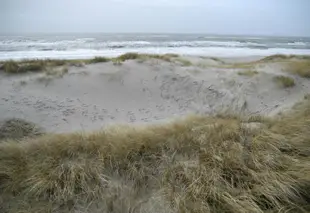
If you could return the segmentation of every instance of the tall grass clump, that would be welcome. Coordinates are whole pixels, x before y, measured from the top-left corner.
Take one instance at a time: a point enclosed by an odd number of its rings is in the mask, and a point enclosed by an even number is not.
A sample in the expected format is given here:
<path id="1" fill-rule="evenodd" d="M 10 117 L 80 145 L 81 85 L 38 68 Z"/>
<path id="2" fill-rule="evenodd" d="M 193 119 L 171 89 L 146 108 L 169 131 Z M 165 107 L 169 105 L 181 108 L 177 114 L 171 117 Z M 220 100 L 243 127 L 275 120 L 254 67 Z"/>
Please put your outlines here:
<path id="1" fill-rule="evenodd" d="M 140 59 L 141 61 L 141 62 L 146 60 L 149 59 L 157 59 L 169 62 L 174 58 L 178 58 L 179 56 L 176 54 L 165 54 L 161 55 L 157 54 L 146 54 L 130 53 L 126 53 L 116 58 L 116 59 L 121 61 L 132 60 Z"/>
<path id="2" fill-rule="evenodd" d="M 3 70 L 7 73 L 17 73 L 19 69 L 19 67 L 17 63 L 13 61 L 8 61 L 4 63 L 3 66 Z"/>
<path id="3" fill-rule="evenodd" d="M 34 71 L 40 71 L 44 70 L 45 66 L 43 63 L 31 63 L 33 64 L 29 64 L 21 65 L 19 68 L 19 72 L 23 73 L 21 72 Z"/>
<path id="4" fill-rule="evenodd" d="M 191 116 L 168 124 L 143 126 L 118 125 L 94 133 L 48 134 L 35 138 L 30 138 L 19 141 L 6 139 L 0 143 L 0 204 L 2 212 L 90 212 L 94 213 L 105 212 L 188 212 L 195 213 L 288 212 L 301 213 L 310 211 L 310 102 L 306 99 L 303 104 L 298 105 L 293 112 L 281 118 L 273 118 L 272 120 L 254 119 L 263 125 L 258 129 L 249 128 L 253 122 L 236 116 Z"/>
<path id="5" fill-rule="evenodd" d="M 126 53 L 122 55 L 121 55 L 116 58 L 117 59 L 122 62 L 129 60 L 134 60 L 139 58 L 140 56 L 140 54 L 136 53 Z"/>
<path id="6" fill-rule="evenodd" d="M 174 60 L 179 58 L 179 55 L 175 54 L 166 54 L 162 55 L 156 54 L 149 54 L 151 55 L 146 55 L 147 58 L 152 58 L 162 60 L 168 62 L 172 62 Z"/>
<path id="7" fill-rule="evenodd" d="M 89 63 L 103 63 L 108 62 L 111 60 L 109 58 L 103 57 L 96 57 L 94 58 L 89 60 Z"/>
<path id="8" fill-rule="evenodd" d="M 253 70 L 248 70 L 244 71 L 239 71 L 238 74 L 239 75 L 250 77 L 252 77 L 260 73 L 257 72 L 259 71 Z"/>
<path id="9" fill-rule="evenodd" d="M 262 62 L 270 62 L 279 61 L 296 60 L 310 60 L 310 56 L 306 55 L 288 55 L 280 54 L 277 54 L 269 56 L 263 58 L 263 59 L 259 60 Z"/>
<path id="10" fill-rule="evenodd" d="M 286 71 L 293 74 L 297 75 L 301 77 L 308 78 L 310 78 L 310 59 L 306 60 L 298 60 L 289 62 L 286 68 Z"/>
<path id="11" fill-rule="evenodd" d="M 286 76 L 276 76 L 272 79 L 281 87 L 286 88 L 294 87 L 295 86 L 295 82 L 293 78 Z"/>
<path id="12" fill-rule="evenodd" d="M 29 72 L 40 71 L 44 70 L 45 66 L 44 62 L 42 61 L 21 62 L 10 61 L 8 61 L 4 63 L 3 68 L 6 73 L 22 73 Z"/>
<path id="13" fill-rule="evenodd" d="M 287 60 L 291 59 L 295 57 L 294 55 L 288 55 L 280 54 L 277 54 L 269 56 L 262 58 L 264 59 L 259 60 L 262 62 L 270 62 L 282 60 Z"/>
<path id="14" fill-rule="evenodd" d="M 259 61 L 260 62 L 277 62 L 282 64 L 283 66 L 284 64 L 284 70 L 289 73 L 297 75 L 301 77 L 308 78 L 310 78 L 310 56 L 289 55 L 273 55 L 264 58 Z"/>
<path id="15" fill-rule="evenodd" d="M 1 122 L 0 123 L 0 140 L 7 139 L 20 139 L 24 137 L 31 137 L 35 136 L 40 135 L 42 134 L 43 130 L 34 124 L 21 119 L 15 119 L 8 119 Z"/>

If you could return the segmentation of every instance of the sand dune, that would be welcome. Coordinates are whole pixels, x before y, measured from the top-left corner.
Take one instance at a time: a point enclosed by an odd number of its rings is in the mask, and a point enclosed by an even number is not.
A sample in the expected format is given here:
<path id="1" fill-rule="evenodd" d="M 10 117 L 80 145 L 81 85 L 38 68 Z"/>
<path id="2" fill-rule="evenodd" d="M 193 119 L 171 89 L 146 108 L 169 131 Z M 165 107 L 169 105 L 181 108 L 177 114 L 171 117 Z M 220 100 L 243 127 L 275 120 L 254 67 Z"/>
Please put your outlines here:
<path id="1" fill-rule="evenodd" d="M 290 108 L 293 104 L 302 99 L 305 94 L 310 93 L 310 80 L 283 71 L 283 67 L 280 63 L 273 61 L 254 63 L 258 58 L 220 59 L 196 57 L 184 57 L 172 62 L 168 62 L 156 59 L 142 60 L 129 60 L 117 65 L 111 62 L 104 63 L 88 64 L 82 67 L 71 66 L 66 74 L 60 76 L 46 73 L 36 73 L 21 75 L 8 75 L 1 72 L 0 81 L 0 120 L 11 118 L 22 118 L 33 122 L 52 132 L 68 132 L 80 130 L 91 130 L 98 129 L 108 124 L 115 123 L 140 123 L 161 121 L 192 113 L 207 114 L 230 112 L 248 114 L 274 115 L 282 110 Z M 274 76 L 284 75 L 294 79 L 296 86 L 289 88 L 283 88 L 274 82 Z"/>

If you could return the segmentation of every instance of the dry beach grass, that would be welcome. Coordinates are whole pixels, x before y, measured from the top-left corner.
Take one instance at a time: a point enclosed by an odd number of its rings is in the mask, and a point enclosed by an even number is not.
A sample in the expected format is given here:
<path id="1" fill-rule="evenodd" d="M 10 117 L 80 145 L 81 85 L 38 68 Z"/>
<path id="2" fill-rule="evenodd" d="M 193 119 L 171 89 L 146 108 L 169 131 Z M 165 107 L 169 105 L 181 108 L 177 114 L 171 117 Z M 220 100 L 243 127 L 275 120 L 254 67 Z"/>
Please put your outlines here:
<path id="1" fill-rule="evenodd" d="M 192 116 L 165 125 L 133 126 L 114 126 L 94 133 L 52 134 L 16 142 L 12 140 L 4 141 L 0 144 L 0 197 L 2 212 L 120 212 L 191 212 L 195 213 L 214 212 L 305 212 L 310 210 L 310 145 L 310 101 L 306 101 L 296 106 L 291 113 L 281 118 L 270 119 L 244 118 L 226 115 L 213 117 L 201 116 Z"/>
<path id="2" fill-rule="evenodd" d="M 174 58 L 181 62 L 183 64 L 188 65 L 190 62 L 184 59 L 178 58 L 179 56 L 175 54 L 163 54 L 165 55 L 149 54 L 127 53 L 114 58 L 101 57 L 97 57 L 90 59 L 78 60 L 59 60 L 57 59 L 53 60 L 49 59 L 37 60 L 29 60 L 15 61 L 11 60 L 2 62 L 3 63 L 0 69 L 2 69 L 4 72 L 13 74 L 19 73 L 34 72 L 43 71 L 46 69 L 61 66 L 82 66 L 85 64 L 104 63 L 112 61 L 113 62 L 123 62 L 128 60 L 143 59 L 141 60 L 153 59 L 157 59 L 170 62 Z"/>
<path id="3" fill-rule="evenodd" d="M 245 70 L 247 71 L 242 71 L 238 72 L 238 75 L 247 76 L 248 77 L 252 77 L 258 74 L 258 72 L 254 70 Z"/>
<path id="4" fill-rule="evenodd" d="M 280 75 L 282 76 L 276 76 L 274 77 L 274 81 L 281 87 L 285 88 L 289 88 L 295 86 L 295 82 L 293 78 L 286 76 Z"/>
<path id="5" fill-rule="evenodd" d="M 7 73 L 17 73 L 34 72 L 43 71 L 48 68 L 51 68 L 61 66 L 82 66 L 86 64 L 113 62 L 117 64 L 129 60 L 138 60 L 141 62 L 151 59 L 156 59 L 168 62 L 180 63 L 183 66 L 189 66 L 194 65 L 191 61 L 187 59 L 176 54 L 166 54 L 162 55 L 156 54 L 145 54 L 131 53 L 127 53 L 114 58 L 101 57 L 97 57 L 90 59 L 71 60 L 47 59 L 39 60 L 6 61 L 2 62 L 0 69 L 4 70 Z M 310 78 L 310 73 L 309 69 L 310 65 L 310 57 L 306 56 L 284 55 L 274 55 L 263 58 L 259 60 L 248 62 L 230 63 L 226 63 L 222 60 L 218 58 L 212 57 L 200 57 L 203 59 L 210 59 L 219 63 L 216 67 L 223 68 L 230 68 L 249 69 L 241 72 L 240 73 L 241 76 L 243 73 L 251 75 L 254 74 L 254 76 L 256 71 L 252 72 L 254 67 L 266 63 L 278 63 L 284 65 L 284 70 L 289 73 L 298 75 L 306 78 Z M 207 65 L 199 63 L 196 66 L 201 67 L 210 66 L 210 64 Z"/>

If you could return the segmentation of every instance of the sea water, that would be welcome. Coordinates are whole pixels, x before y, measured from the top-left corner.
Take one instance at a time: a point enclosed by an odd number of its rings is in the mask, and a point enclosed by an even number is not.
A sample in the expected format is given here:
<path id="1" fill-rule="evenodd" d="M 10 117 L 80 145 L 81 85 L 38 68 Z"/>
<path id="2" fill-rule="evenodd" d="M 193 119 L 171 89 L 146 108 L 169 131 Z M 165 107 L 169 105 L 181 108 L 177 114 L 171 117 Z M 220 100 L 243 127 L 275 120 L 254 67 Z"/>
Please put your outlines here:
<path id="1" fill-rule="evenodd" d="M 266 56 L 276 54 L 287 54 L 310 55 L 310 38 L 292 37 L 275 37 L 253 36 L 242 36 L 191 34 L 49 34 L 39 34 L 35 35 L 5 35 L 0 36 L 0 60 L 39 59 L 47 58 L 54 59 L 84 59 L 99 56 L 114 57 L 128 52 L 147 53 L 157 54 L 174 53 L 182 55 L 193 55 L 219 57 L 235 57 L 258 56 Z"/>

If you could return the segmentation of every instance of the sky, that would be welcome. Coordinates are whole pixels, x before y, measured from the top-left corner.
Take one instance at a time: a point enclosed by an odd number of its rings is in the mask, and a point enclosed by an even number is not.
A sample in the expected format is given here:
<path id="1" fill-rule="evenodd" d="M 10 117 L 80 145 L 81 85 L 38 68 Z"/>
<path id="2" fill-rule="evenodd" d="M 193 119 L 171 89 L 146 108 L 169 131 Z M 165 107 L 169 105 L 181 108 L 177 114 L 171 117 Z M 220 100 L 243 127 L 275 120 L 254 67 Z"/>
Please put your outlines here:
<path id="1" fill-rule="evenodd" d="M 153 0 L 149 1 L 145 0 L 0 0 L 0 34 L 46 33 L 93 33 L 97 32 L 108 33 L 196 33 L 219 34 L 289 36 L 305 36 L 310 37 L 310 0 Z"/>

